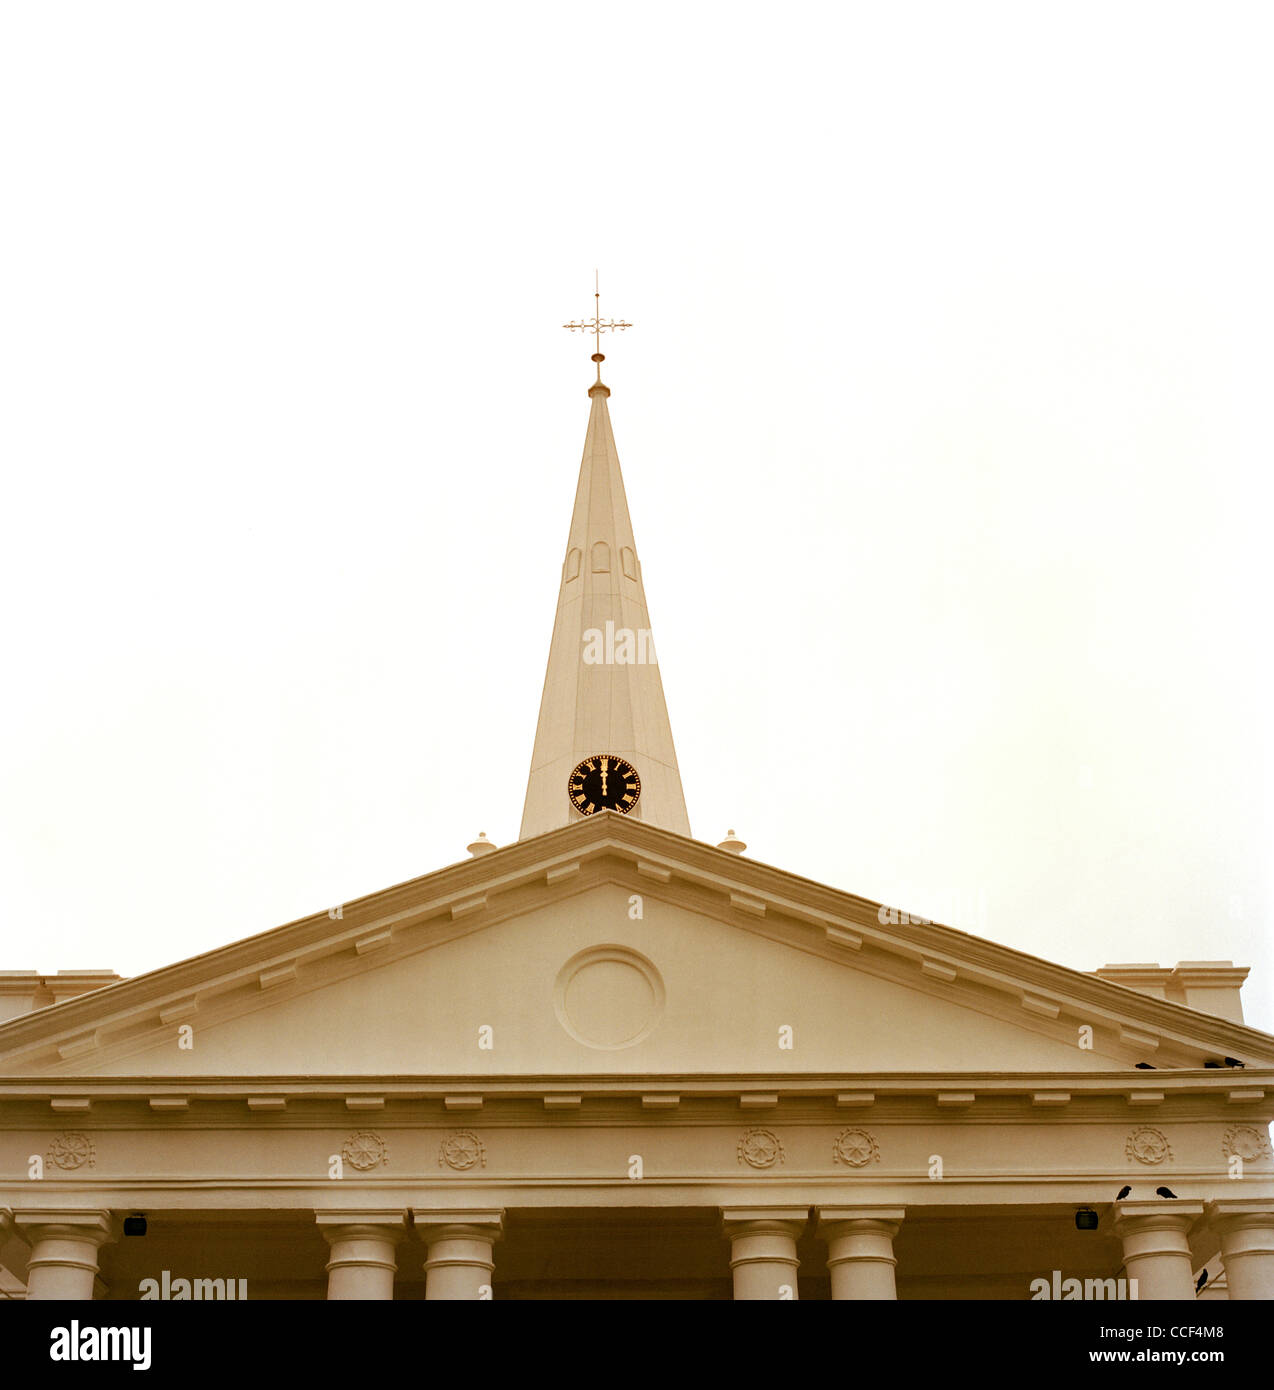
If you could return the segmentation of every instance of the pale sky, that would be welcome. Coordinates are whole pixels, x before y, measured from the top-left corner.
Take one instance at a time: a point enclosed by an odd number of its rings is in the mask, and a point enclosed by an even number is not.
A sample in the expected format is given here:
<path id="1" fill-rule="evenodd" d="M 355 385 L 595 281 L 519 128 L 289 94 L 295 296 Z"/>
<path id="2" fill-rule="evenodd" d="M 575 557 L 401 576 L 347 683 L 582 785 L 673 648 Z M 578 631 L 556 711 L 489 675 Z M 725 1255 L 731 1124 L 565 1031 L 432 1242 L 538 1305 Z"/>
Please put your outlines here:
<path id="1" fill-rule="evenodd" d="M 593 268 L 600 267 L 603 310 L 635 325 L 606 346 L 610 403 L 694 835 L 713 844 L 734 826 L 757 859 L 1083 970 L 1109 962 L 1229 959 L 1248 965 L 1247 1022 L 1274 1032 L 1269 723 L 1274 300 L 1269 6 L 1258 4 L 526 4 L 10 4 L 0 11 L 0 441 L 5 507 L 0 766 L 0 969 L 152 969 L 453 863 L 480 829 L 502 845 L 517 835 L 586 416 L 592 342 L 559 327 L 592 311 Z"/>

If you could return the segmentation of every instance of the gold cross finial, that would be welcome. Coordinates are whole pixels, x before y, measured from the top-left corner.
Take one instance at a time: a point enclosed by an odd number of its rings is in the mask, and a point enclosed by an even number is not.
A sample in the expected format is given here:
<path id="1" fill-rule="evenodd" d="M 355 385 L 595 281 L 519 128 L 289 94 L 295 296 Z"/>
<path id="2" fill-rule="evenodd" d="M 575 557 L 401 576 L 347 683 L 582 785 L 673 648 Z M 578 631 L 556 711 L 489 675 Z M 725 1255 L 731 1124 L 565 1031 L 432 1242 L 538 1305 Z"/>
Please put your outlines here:
<path id="1" fill-rule="evenodd" d="M 595 269 L 595 314 L 592 320 L 571 321 L 563 326 L 571 331 L 592 332 L 595 337 L 595 352 L 591 358 L 597 365 L 597 382 L 601 382 L 600 365 L 605 359 L 600 350 L 600 334 L 604 331 L 622 331 L 634 325 L 625 321 L 611 319 L 603 320 L 600 315 L 600 298 L 597 273 Z"/>

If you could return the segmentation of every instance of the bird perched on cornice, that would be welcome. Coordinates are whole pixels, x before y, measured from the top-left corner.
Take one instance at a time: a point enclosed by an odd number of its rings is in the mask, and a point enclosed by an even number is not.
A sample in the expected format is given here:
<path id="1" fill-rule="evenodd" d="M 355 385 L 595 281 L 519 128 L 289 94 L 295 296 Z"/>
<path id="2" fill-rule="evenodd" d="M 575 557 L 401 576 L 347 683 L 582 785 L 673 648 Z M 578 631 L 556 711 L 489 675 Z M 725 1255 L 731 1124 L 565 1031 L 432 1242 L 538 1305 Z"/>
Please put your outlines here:
<path id="1" fill-rule="evenodd" d="M 1115 1201 L 1122 1201 L 1131 1194 L 1131 1186 L 1126 1185 L 1121 1188 L 1116 1197 Z"/>
<path id="2" fill-rule="evenodd" d="M 1161 1186 L 1155 1189 L 1158 1196 L 1165 1198 L 1176 1199 L 1177 1195 L 1165 1186 Z"/>

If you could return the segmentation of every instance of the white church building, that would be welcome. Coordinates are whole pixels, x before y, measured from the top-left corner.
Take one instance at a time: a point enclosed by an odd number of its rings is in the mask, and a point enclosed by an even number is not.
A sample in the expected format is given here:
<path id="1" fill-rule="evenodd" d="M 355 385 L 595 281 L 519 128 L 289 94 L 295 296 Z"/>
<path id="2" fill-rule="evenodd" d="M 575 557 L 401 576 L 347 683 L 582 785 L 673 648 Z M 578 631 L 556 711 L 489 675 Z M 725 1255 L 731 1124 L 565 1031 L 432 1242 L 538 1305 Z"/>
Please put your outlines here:
<path id="1" fill-rule="evenodd" d="M 732 831 L 721 844 L 692 837 L 598 355 L 519 839 L 499 848 L 480 836 L 460 863 L 139 976 L 0 972 L 0 1296 L 21 1299 L 953 1299 L 1274 1297 L 1274 1037 L 1244 1025 L 1239 992 L 1247 971 L 1224 960 L 1069 969 L 755 860 Z"/>

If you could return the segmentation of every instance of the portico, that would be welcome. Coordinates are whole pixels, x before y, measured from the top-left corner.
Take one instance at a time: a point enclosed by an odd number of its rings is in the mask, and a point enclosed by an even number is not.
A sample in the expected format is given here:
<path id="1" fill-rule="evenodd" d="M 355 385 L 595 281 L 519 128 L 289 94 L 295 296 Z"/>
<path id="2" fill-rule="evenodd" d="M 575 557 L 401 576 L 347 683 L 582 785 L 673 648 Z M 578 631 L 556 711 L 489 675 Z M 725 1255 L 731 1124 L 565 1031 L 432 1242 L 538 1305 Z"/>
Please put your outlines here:
<path id="1" fill-rule="evenodd" d="M 144 1280 L 163 1285 L 167 1298 L 226 1298 L 242 1288 L 250 1299 L 478 1300 L 575 1299 L 812 1300 L 1029 1299 L 1032 1280 L 1049 1279 L 1054 1269 L 1091 1286 L 1105 1282 L 1110 1298 L 1119 1279 L 1136 1278 L 1138 1299 L 1193 1299 L 1190 1269 L 1216 1250 L 1223 1231 L 1190 1211 L 1122 1216 L 1108 1205 L 1096 1233 L 1075 1232 L 1072 1208 L 919 1207 L 897 1219 L 898 1208 L 812 1208 L 594 1208 L 316 1213 L 190 1211 L 151 1215 L 147 1237 L 123 1238 L 116 1220 L 109 1243 L 96 1244 L 102 1228 L 91 1214 L 69 1210 L 24 1226 L 33 1239 L 27 1297 L 76 1300 L 87 1296 L 81 1288 L 49 1283 L 49 1227 L 82 1231 L 82 1248 L 58 1247 L 56 1258 L 79 1270 L 85 1252 L 100 1265 L 97 1296 L 113 1301 L 138 1300 Z M 1274 1231 L 1274 1211 L 1244 1215 L 1250 1230 Z M 1265 1297 L 1250 1282 L 1243 1297 Z M 4 1242 L 12 1267 L 17 1246 Z M 1273 1268 L 1264 1255 L 1260 1273 Z"/>
<path id="2" fill-rule="evenodd" d="M 1249 1071 L 1242 1086 L 1205 1068 L 1176 1075 L 1112 1072 L 1050 1080 L 1052 1104 L 1030 1075 L 841 1076 L 591 1077 L 489 1081 L 463 1090 L 448 1081 L 272 1079 L 269 1088 L 102 1078 L 72 1082 L 87 1145 L 66 1142 L 66 1081 L 0 1081 L 5 1172 L 21 1153 L 92 1154 L 92 1161 L 0 1188 L 0 1264 L 36 1298 L 137 1299 L 146 1279 L 177 1289 L 176 1297 L 221 1297 L 217 1282 L 255 1298 L 447 1300 L 552 1298 L 831 1299 L 1029 1299 L 1041 1279 L 1052 1290 L 1135 1279 L 1139 1299 L 1193 1299 L 1196 1271 L 1222 1259 L 1230 1298 L 1267 1298 L 1274 1273 L 1274 1183 L 1268 1161 L 1249 1174 L 1238 1198 L 1224 1160 L 1242 1126 L 1259 1133 L 1268 1104 L 1250 1098 L 1274 1079 Z M 1129 1139 L 1153 1127 L 1172 1151 L 1150 1166 L 1157 1150 Z M 144 1213 L 146 1235 L 124 1236 L 123 1220 Z M 1095 1230 L 1077 1225 L 1079 1210 L 1095 1213 Z M 266 1088 L 281 1105 L 250 1106 Z"/>

